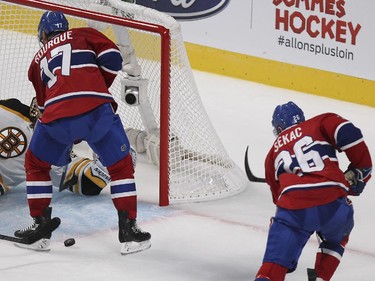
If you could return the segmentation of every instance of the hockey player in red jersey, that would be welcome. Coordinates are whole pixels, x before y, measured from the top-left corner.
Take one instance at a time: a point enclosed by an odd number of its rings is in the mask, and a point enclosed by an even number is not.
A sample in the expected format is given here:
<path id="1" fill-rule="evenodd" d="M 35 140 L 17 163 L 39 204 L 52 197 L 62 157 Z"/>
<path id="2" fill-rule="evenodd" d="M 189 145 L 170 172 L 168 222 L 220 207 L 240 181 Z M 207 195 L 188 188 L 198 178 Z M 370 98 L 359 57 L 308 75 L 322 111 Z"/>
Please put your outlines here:
<path id="1" fill-rule="evenodd" d="M 349 121 L 333 113 L 325 113 L 305 121 L 304 113 L 295 103 L 290 102 L 277 106 L 273 114 L 272 124 L 277 137 L 265 160 L 266 180 L 270 187 L 274 204 L 278 207 L 269 230 L 266 249 L 262 264 L 256 276 L 256 281 L 280 281 L 285 280 L 286 273 L 295 271 L 302 250 L 310 237 L 315 231 L 320 241 L 314 268 L 308 270 L 309 281 L 318 280 L 330 281 L 339 264 L 349 238 L 350 233 L 354 225 L 353 216 L 353 207 L 347 195 L 356 196 L 360 195 L 371 176 L 372 164 L 370 153 L 360 130 Z M 340 170 L 336 151 L 345 153 L 351 164 L 344 173 Z"/>
<path id="2" fill-rule="evenodd" d="M 100 32 L 91 28 L 77 28 L 69 29 L 69 23 L 63 13 L 46 11 L 42 16 L 38 28 L 38 37 L 42 46 L 33 59 L 29 68 L 28 76 L 35 89 L 38 107 L 42 112 L 42 116 L 35 129 L 25 160 L 28 202 L 31 217 L 35 220 L 30 227 L 16 231 L 14 236 L 49 239 L 56 225 L 48 212 L 52 196 L 52 187 L 49 173 L 51 165 L 64 166 L 69 162 L 69 152 L 73 143 L 85 140 L 92 149 L 99 157 L 102 164 L 106 167 L 111 178 L 110 189 L 113 203 L 118 212 L 119 236 L 122 254 L 144 250 L 150 247 L 150 234 L 141 230 L 136 224 L 137 209 L 136 187 L 132 159 L 129 153 L 130 145 L 119 116 L 115 113 L 117 105 L 108 89 L 122 68 L 122 56 L 116 44 Z"/>

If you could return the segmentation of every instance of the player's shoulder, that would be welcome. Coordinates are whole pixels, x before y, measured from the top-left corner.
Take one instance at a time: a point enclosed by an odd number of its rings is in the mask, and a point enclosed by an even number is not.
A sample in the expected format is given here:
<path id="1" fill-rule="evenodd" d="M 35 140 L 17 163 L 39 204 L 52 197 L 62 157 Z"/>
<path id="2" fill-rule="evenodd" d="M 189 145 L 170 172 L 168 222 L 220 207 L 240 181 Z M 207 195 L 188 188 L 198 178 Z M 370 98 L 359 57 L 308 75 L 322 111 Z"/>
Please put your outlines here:
<path id="1" fill-rule="evenodd" d="M 323 113 L 315 116 L 309 119 L 310 120 L 314 122 L 322 122 L 329 119 L 330 120 L 337 120 L 335 121 L 340 122 L 347 121 L 347 120 L 343 118 L 343 117 L 336 113 L 330 112 L 326 112 L 328 113 Z"/>
<path id="2" fill-rule="evenodd" d="M 87 36 L 104 37 L 104 34 L 97 30 L 93 28 L 89 27 L 77 27 L 79 28 L 74 28 L 70 29 L 73 35 Z"/>

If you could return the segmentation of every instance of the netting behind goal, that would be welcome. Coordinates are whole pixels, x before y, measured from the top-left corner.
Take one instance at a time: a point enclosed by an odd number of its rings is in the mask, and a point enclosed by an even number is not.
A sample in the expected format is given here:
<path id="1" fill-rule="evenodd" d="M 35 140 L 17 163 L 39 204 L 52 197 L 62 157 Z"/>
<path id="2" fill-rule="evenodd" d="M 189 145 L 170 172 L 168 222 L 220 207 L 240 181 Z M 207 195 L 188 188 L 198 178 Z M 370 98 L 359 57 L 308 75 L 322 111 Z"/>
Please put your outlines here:
<path id="1" fill-rule="evenodd" d="M 52 10 L 61 10 L 66 14 L 71 28 L 90 25 L 100 30 L 120 46 L 123 54 L 128 52 L 130 66 L 139 65 L 141 72 L 140 77 L 133 77 L 132 72 L 134 68 L 130 67 L 130 72 L 121 71 L 110 89 L 119 105 L 118 112 L 126 129 L 138 132 L 144 137 L 135 141 L 141 141 L 145 149 L 139 153 L 146 153 L 151 162 L 160 169 L 160 205 L 182 202 L 201 201 L 225 197 L 241 192 L 247 183 L 246 176 L 228 156 L 207 115 L 200 98 L 188 60 L 179 24 L 170 16 L 151 9 L 117 0 L 95 1 L 58 0 L 54 1 L 0 1 L 1 16 L 0 27 L 0 60 L 1 98 L 17 97 L 27 105 L 35 94 L 31 84 L 27 78 L 27 71 L 34 54 L 40 49 L 36 36 L 37 26 L 42 13 L 54 2 L 57 6 Z M 113 19 L 114 17 L 125 19 L 121 24 Z M 85 11 L 95 11 L 88 16 Z M 88 21 L 88 17 L 96 21 Z M 164 43 L 169 42 L 166 49 Z M 111 15 L 106 17 L 100 14 Z"/>

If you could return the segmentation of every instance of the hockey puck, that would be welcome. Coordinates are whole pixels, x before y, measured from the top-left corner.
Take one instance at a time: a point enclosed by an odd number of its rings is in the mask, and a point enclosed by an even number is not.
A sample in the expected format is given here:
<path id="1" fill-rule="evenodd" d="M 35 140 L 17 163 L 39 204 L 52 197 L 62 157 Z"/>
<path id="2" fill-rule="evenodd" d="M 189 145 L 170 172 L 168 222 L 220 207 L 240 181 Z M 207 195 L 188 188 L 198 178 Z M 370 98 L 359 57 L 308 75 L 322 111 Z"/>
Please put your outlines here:
<path id="1" fill-rule="evenodd" d="M 70 239 L 66 239 L 64 242 L 64 245 L 67 247 L 73 246 L 75 243 L 75 239 L 73 238 L 68 238 Z"/>

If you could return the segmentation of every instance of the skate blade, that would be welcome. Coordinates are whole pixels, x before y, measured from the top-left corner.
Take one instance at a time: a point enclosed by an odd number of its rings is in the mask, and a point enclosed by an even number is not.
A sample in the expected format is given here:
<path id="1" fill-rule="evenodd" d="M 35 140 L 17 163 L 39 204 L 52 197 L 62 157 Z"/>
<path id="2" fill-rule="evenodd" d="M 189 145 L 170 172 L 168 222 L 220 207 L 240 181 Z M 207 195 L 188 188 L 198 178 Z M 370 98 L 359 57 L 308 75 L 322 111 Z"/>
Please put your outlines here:
<path id="1" fill-rule="evenodd" d="M 36 251 L 50 251 L 50 239 L 43 238 L 31 244 L 28 244 L 14 243 L 16 246 L 21 248 L 28 249 Z"/>
<path id="2" fill-rule="evenodd" d="M 135 253 L 149 249 L 151 246 L 150 240 L 146 240 L 148 241 L 138 242 L 127 242 L 121 243 L 121 254 L 124 255 Z"/>

